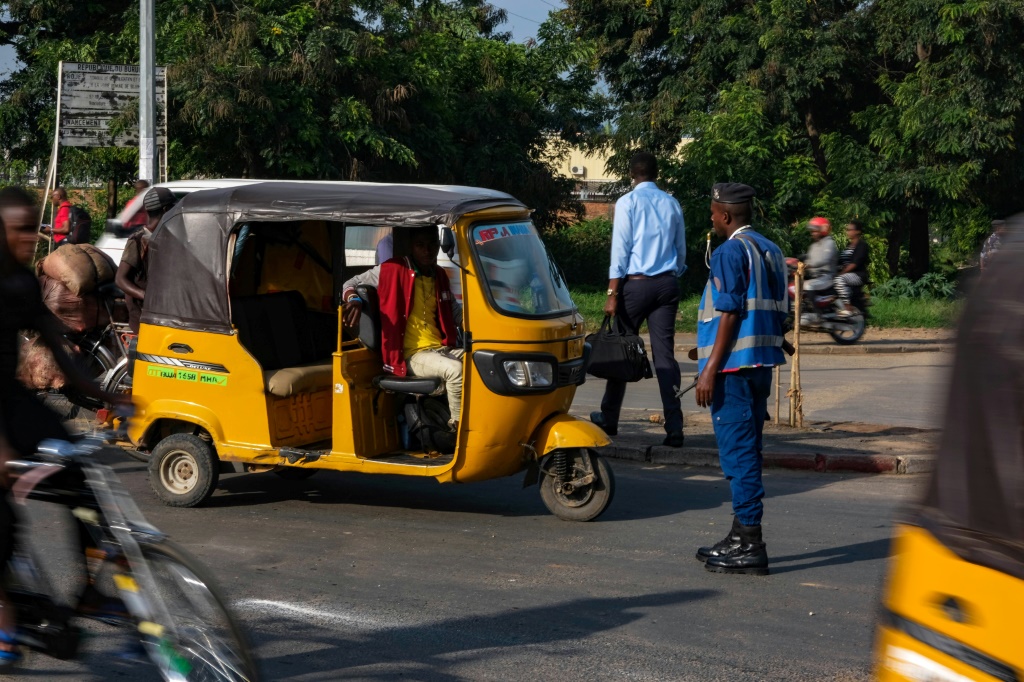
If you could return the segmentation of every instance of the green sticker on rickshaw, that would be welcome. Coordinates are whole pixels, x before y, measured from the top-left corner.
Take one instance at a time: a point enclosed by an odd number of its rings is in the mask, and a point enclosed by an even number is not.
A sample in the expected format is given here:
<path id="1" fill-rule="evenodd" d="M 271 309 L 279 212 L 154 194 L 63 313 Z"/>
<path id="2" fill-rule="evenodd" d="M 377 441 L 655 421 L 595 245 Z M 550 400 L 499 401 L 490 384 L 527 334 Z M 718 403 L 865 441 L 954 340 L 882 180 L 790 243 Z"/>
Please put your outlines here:
<path id="1" fill-rule="evenodd" d="M 220 386 L 227 386 L 228 377 L 225 375 L 221 375 L 201 373 L 198 381 L 203 384 L 208 384 Z"/>
<path id="2" fill-rule="evenodd" d="M 150 365 L 147 371 L 148 376 L 162 378 L 167 378 L 172 379 L 177 378 L 177 372 L 173 369 Z"/>
<path id="3" fill-rule="evenodd" d="M 154 365 L 148 365 L 147 372 L 147 376 L 168 379 L 174 379 L 178 380 L 222 387 L 227 385 L 228 381 L 228 375 L 213 374 L 187 369 L 179 369 Z"/>

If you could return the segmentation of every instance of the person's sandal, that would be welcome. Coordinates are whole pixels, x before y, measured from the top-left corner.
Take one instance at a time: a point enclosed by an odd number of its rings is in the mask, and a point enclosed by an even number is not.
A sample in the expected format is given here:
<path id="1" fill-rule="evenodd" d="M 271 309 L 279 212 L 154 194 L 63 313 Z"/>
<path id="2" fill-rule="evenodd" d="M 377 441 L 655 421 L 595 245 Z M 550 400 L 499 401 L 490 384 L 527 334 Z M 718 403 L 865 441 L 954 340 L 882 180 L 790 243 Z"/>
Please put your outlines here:
<path id="1" fill-rule="evenodd" d="M 15 635 L 4 630 L 0 630 L 0 670 L 5 670 L 13 667 L 20 663 L 23 657 Z"/>

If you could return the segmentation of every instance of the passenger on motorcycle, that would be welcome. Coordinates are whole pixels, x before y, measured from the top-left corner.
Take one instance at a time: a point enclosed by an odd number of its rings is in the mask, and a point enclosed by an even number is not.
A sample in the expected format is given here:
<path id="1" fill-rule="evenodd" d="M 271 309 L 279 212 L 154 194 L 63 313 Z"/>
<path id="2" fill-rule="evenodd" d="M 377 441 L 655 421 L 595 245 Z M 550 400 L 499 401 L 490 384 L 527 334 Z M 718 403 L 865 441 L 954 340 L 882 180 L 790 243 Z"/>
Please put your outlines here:
<path id="1" fill-rule="evenodd" d="M 847 316 L 857 314 L 858 310 L 851 304 L 851 293 L 853 288 L 864 286 L 868 280 L 869 248 L 862 238 L 863 230 L 863 224 L 857 220 L 851 220 L 845 228 L 849 243 L 839 256 L 840 270 L 834 281 L 834 285 L 843 305 L 840 315 Z"/>
<path id="2" fill-rule="evenodd" d="M 34 455 L 41 441 L 48 438 L 69 440 L 70 436 L 55 413 L 48 409 L 16 379 L 18 359 L 18 335 L 21 330 L 36 330 L 49 348 L 69 383 L 84 395 L 114 404 L 124 404 L 124 398 L 105 393 L 92 383 L 65 352 L 58 322 L 44 305 L 38 281 L 28 267 L 35 253 L 38 237 L 35 219 L 37 214 L 30 196 L 21 188 L 7 187 L 0 191 L 0 573 L 4 570 L 13 553 L 16 518 L 9 499 L 5 463 L 12 458 Z M 0 587 L 0 669 L 15 664 L 21 657 L 15 641 L 14 610 Z M 79 609 L 93 613 L 109 608 L 120 613 L 124 607 L 103 598 L 93 585 L 90 573 L 85 570 L 86 586 L 80 597 Z M 83 555 L 91 543 L 86 529 L 77 523 Z"/>

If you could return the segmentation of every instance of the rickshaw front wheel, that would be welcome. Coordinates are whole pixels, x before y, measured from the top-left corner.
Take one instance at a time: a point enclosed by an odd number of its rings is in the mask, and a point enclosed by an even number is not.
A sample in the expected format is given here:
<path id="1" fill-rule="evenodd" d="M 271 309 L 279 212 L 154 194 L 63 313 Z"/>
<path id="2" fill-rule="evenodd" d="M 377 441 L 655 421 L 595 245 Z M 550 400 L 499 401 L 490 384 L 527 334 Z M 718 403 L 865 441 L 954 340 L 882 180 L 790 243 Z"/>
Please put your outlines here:
<path id="1" fill-rule="evenodd" d="M 211 445 L 197 436 L 190 434 L 173 434 L 160 441 L 152 451 L 148 468 L 151 487 L 160 499 L 168 506 L 181 507 L 198 507 L 209 498 L 215 490 L 219 477 L 219 463 Z"/>
<path id="2" fill-rule="evenodd" d="M 601 515 L 612 501 L 615 484 L 613 472 L 603 458 L 593 451 L 583 448 L 573 448 L 554 452 L 541 463 L 540 495 L 545 505 L 555 516 L 567 521 L 591 521 Z"/>

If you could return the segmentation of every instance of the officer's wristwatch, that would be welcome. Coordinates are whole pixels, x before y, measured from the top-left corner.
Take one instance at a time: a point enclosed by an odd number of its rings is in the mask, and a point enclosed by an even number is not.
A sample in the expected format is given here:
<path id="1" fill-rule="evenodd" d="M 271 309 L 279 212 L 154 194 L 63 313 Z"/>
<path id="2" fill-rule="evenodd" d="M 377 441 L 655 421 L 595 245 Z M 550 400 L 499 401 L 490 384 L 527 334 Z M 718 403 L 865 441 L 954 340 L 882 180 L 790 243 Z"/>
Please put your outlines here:
<path id="1" fill-rule="evenodd" d="M 613 296 L 617 295 L 617 290 L 610 288 L 606 291 L 608 297 L 609 296 Z"/>

